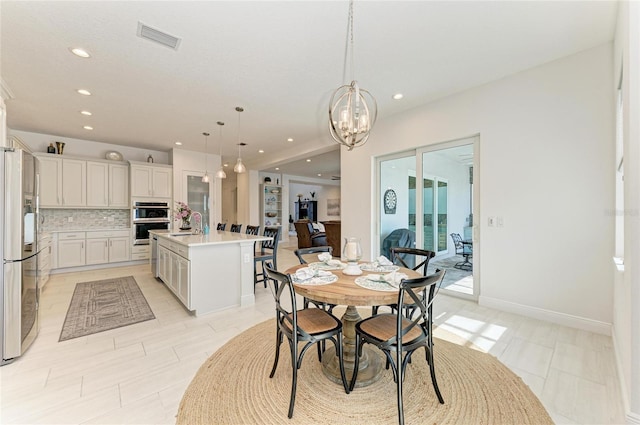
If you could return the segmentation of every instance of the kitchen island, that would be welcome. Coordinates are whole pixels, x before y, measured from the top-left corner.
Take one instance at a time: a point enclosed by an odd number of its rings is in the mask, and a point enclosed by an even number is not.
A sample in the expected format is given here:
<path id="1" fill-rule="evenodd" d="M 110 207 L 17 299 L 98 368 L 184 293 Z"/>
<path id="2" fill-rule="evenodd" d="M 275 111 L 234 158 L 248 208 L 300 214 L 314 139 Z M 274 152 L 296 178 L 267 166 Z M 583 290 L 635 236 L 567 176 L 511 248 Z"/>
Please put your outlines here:
<path id="1" fill-rule="evenodd" d="M 220 231 L 213 231 L 208 235 L 174 232 L 167 230 L 154 230 L 149 233 L 157 238 L 157 252 L 150 255 L 157 258 L 157 275 L 185 306 L 189 310 L 198 316 L 236 306 L 246 306 L 254 304 L 254 243 L 270 239 L 268 237 Z"/>

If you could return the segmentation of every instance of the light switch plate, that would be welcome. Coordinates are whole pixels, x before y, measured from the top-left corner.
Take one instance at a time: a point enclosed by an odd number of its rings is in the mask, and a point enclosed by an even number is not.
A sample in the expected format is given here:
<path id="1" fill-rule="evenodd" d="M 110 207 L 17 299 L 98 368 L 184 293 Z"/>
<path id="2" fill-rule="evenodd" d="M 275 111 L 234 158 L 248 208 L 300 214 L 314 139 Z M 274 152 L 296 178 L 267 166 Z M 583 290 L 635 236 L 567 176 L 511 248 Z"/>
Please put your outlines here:
<path id="1" fill-rule="evenodd" d="M 495 225 L 495 217 L 491 216 L 492 217 L 488 217 L 488 226 L 490 227 L 494 227 Z"/>

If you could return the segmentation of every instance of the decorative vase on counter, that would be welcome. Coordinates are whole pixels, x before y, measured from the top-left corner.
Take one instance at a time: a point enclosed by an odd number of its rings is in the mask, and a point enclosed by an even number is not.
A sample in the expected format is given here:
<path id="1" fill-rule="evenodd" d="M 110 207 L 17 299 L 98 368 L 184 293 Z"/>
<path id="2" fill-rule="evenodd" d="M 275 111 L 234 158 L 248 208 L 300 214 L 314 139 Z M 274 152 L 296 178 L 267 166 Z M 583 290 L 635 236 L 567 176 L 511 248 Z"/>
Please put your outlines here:
<path id="1" fill-rule="evenodd" d="M 190 220 L 191 219 L 184 219 L 183 217 L 182 222 L 180 229 L 181 230 L 187 230 L 191 229 Z"/>
<path id="2" fill-rule="evenodd" d="M 55 142 L 56 144 L 57 149 L 57 153 L 61 155 L 63 154 L 63 151 L 65 144 L 64 142 Z"/>

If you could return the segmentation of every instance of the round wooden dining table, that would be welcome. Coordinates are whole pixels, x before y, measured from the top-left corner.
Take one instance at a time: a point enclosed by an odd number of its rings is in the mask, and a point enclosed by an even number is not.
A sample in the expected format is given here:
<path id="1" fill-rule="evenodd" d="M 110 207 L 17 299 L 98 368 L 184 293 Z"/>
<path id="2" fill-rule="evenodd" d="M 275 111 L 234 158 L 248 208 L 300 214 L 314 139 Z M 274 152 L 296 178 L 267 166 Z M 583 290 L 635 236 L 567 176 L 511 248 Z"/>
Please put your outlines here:
<path id="1" fill-rule="evenodd" d="M 355 324 L 362 319 L 356 306 L 370 306 L 396 304 L 398 296 L 398 291 L 381 291 L 364 288 L 355 283 L 357 276 L 346 275 L 340 270 L 331 270 L 339 279 L 331 284 L 317 285 L 294 284 L 295 292 L 299 295 L 315 301 L 339 305 L 347 305 L 347 309 L 341 318 L 343 325 L 343 351 L 345 372 L 347 379 L 351 379 L 356 355 Z M 358 379 L 355 387 L 364 387 L 370 385 L 378 380 L 385 361 L 378 351 L 365 346 L 359 364 Z M 338 358 L 335 354 L 335 347 L 329 347 L 323 355 L 323 371 L 326 376 L 335 383 L 342 384 Z M 400 268 L 396 273 L 405 273 L 410 279 L 422 276 L 418 272 L 405 268 Z M 286 273 L 294 275 L 297 270 L 308 265 L 299 265 L 287 269 Z M 369 273 L 363 271 L 362 277 Z"/>

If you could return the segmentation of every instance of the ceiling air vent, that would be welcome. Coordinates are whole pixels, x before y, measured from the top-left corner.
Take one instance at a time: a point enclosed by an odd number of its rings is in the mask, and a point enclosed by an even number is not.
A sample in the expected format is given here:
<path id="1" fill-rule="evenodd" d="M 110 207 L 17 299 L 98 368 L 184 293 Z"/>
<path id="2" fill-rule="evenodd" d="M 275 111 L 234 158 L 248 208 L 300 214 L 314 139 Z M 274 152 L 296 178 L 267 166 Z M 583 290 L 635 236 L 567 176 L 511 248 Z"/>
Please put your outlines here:
<path id="1" fill-rule="evenodd" d="M 138 21 L 137 35 L 142 38 L 153 41 L 168 47 L 172 49 L 177 50 L 181 41 L 181 39 L 146 25 Z"/>

